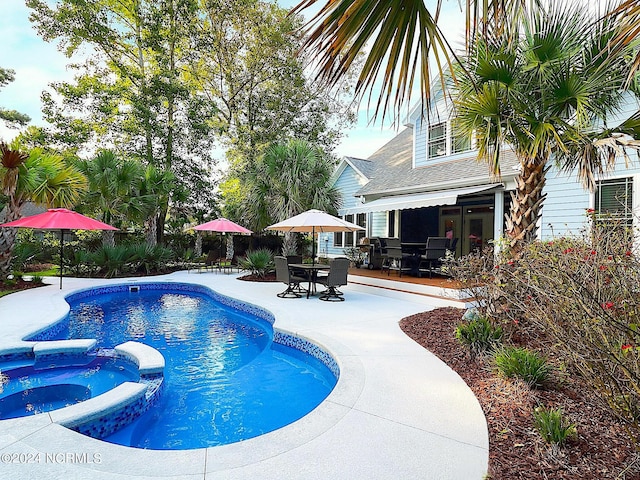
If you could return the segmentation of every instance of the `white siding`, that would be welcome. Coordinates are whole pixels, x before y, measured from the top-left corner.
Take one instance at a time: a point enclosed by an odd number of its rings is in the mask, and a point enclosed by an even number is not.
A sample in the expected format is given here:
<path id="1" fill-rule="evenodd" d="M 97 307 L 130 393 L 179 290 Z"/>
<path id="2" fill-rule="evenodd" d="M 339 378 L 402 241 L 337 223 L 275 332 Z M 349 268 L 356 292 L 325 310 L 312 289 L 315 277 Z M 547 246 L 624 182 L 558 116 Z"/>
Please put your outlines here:
<path id="1" fill-rule="evenodd" d="M 420 116 L 419 115 L 414 124 L 414 153 L 413 164 L 414 168 L 424 166 L 427 164 L 426 152 L 427 134 L 427 121 Z"/>
<path id="2" fill-rule="evenodd" d="M 354 207 L 359 204 L 359 199 L 354 195 L 365 183 L 361 176 L 349 166 L 347 166 L 335 182 L 334 186 L 341 192 L 342 198 L 341 208 L 349 208 Z"/>
<path id="3" fill-rule="evenodd" d="M 579 235 L 586 219 L 585 212 L 590 206 L 590 193 L 582 188 L 581 184 L 576 179 L 575 174 L 560 172 L 553 166 L 547 174 L 547 180 L 544 191 L 547 195 L 543 208 L 538 235 L 540 239 L 549 240 L 552 236 Z"/>
<path id="4" fill-rule="evenodd" d="M 559 172 L 557 168 L 552 167 L 547 174 L 547 182 L 545 188 L 547 195 L 543 208 L 539 232 L 539 237 L 548 240 L 553 236 L 572 235 L 580 235 L 585 226 L 586 210 L 593 207 L 594 201 L 594 193 L 584 189 L 574 173 Z M 630 153 L 630 157 L 633 163 L 627 168 L 623 159 L 619 157 L 615 169 L 600 178 L 602 179 L 626 177 L 640 178 L 640 161 L 635 153 Z M 634 207 L 640 203 L 640 193 L 635 187 L 636 182 L 634 186 Z M 635 212 L 637 217 L 639 212 Z"/>
<path id="5" fill-rule="evenodd" d="M 342 198 L 341 208 L 351 208 L 360 204 L 360 199 L 354 195 L 367 181 L 355 171 L 351 166 L 347 166 L 335 182 L 334 186 L 341 192 Z M 334 247 L 334 235 L 330 233 L 319 235 L 319 252 L 323 255 L 328 255 L 329 257 L 344 256 L 344 248 L 340 247 Z M 339 208 L 339 214 L 343 213 Z"/>

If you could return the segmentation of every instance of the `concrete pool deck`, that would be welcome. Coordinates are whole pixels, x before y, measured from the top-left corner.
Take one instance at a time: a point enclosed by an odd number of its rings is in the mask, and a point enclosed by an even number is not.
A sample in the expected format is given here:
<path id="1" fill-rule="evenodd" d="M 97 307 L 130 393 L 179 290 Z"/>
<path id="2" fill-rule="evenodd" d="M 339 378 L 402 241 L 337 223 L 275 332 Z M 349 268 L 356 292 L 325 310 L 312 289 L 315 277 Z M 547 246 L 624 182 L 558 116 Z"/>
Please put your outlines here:
<path id="1" fill-rule="evenodd" d="M 18 350 L 27 344 L 20 339 L 64 316 L 69 309 L 63 297 L 78 289 L 115 283 L 182 282 L 204 285 L 222 294 L 264 307 L 275 315 L 274 327 L 309 339 L 321 345 L 335 357 L 342 373 L 335 389 L 323 403 L 307 416 L 279 430 L 234 444 L 203 449 L 176 451 L 143 450 L 114 445 L 81 435 L 52 422 L 49 413 L 0 422 L 0 478 L 25 479 L 233 479 L 442 479 L 481 480 L 486 473 L 488 462 L 488 435 L 485 417 L 474 395 L 458 375 L 437 358 L 407 337 L 398 326 L 400 318 L 432 308 L 409 294 L 397 299 L 369 294 L 349 285 L 342 288 L 347 301 L 338 303 L 321 302 L 318 298 L 282 299 L 275 296 L 285 288 L 281 283 L 259 283 L 239 281 L 237 275 L 180 272 L 158 277 L 106 280 L 65 278 L 63 291 L 52 278 L 49 286 L 21 292 L 0 298 L 0 351 Z"/>

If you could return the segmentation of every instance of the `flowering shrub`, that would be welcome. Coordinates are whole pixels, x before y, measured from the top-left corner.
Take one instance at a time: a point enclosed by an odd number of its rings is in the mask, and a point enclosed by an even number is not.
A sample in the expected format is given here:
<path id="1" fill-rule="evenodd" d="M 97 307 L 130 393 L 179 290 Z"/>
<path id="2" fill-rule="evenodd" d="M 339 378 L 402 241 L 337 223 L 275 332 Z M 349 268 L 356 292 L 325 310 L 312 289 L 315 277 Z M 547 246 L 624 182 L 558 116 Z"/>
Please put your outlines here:
<path id="1" fill-rule="evenodd" d="M 504 253 L 497 257 L 485 251 L 486 258 L 464 258 L 454 268 L 457 278 L 470 288 L 487 314 L 502 321 L 510 335 L 533 336 L 548 343 L 545 347 L 575 372 L 586 378 L 598 397 L 625 426 L 633 439 L 639 446 L 640 420 L 640 261 L 631 244 L 629 228 L 612 221 L 599 221 L 591 211 L 589 228 L 580 236 L 556 238 L 551 242 L 537 241 L 525 246 L 514 258 Z"/>

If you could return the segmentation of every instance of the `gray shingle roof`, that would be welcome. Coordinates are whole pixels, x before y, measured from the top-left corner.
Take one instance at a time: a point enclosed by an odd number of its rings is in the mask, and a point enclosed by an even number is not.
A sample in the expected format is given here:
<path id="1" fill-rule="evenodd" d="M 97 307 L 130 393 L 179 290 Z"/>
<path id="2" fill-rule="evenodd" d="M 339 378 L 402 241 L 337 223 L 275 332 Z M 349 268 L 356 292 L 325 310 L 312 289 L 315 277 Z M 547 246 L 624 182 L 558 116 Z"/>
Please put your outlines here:
<path id="1" fill-rule="evenodd" d="M 471 152 L 469 156 L 461 157 L 457 156 L 453 159 L 435 162 L 431 165 L 413 168 L 412 156 L 413 152 L 413 128 L 409 126 L 368 158 L 374 167 L 369 182 L 357 192 L 355 196 L 366 196 L 370 199 L 385 195 L 425 191 L 451 188 L 462 184 L 475 185 L 486 183 L 493 183 L 487 163 L 477 161 L 475 153 Z M 519 164 L 515 156 L 511 150 L 503 152 L 501 161 L 502 177 L 510 177 L 518 173 L 513 168 Z"/>
<path id="2" fill-rule="evenodd" d="M 370 160 L 353 157 L 345 157 L 348 162 L 354 167 L 360 171 L 365 177 L 369 179 L 373 176 L 375 169 L 375 164 Z"/>

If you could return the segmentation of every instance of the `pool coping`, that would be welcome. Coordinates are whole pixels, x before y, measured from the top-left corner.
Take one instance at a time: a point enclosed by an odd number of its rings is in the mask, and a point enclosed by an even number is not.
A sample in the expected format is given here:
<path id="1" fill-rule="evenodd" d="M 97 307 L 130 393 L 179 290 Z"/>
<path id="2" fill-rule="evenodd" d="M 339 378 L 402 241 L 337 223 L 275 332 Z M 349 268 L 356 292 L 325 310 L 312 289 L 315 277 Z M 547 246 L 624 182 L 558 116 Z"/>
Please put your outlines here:
<path id="1" fill-rule="evenodd" d="M 54 423 L 55 414 L 0 421 L 0 455 L 15 452 L 18 447 L 27 451 L 48 452 L 53 448 L 49 439 L 56 438 L 56 452 L 80 452 L 90 459 L 99 454 L 101 463 L 39 464 L 30 468 L 51 472 L 76 472 L 90 468 L 105 475 L 124 475 L 143 478 L 155 477 L 196 478 L 217 478 L 216 474 L 226 474 L 222 478 L 252 478 L 251 472 L 258 466 L 266 467 L 278 463 L 277 458 L 303 454 L 319 460 L 313 453 L 305 454 L 310 445 L 318 444 L 325 448 L 334 448 L 320 439 L 334 435 L 347 425 L 346 419 L 368 411 L 358 406 L 368 381 L 372 380 L 371 373 L 363 362 L 369 360 L 335 337 L 330 329 L 299 331 L 287 300 L 274 301 L 270 294 L 281 289 L 279 285 L 238 285 L 233 275 L 211 274 L 198 275 L 181 273 L 157 278 L 161 282 L 172 282 L 202 284 L 224 295 L 235 293 L 241 302 L 253 295 L 248 289 L 267 293 L 263 300 L 274 306 L 277 313 L 266 307 L 275 317 L 274 329 L 312 342 L 331 353 L 341 370 L 338 382 L 328 398 L 308 415 L 290 425 L 264 435 L 233 444 L 185 451 L 158 451 L 137 449 L 110 444 L 81 435 Z M 0 300 L 0 313 L 12 310 L 24 297 L 37 298 L 48 307 L 49 314 L 45 321 L 40 311 L 39 319 L 13 330 L 13 339 L 6 335 L 0 339 L 0 349 L 18 351 L 28 345 L 21 339 L 38 329 L 37 322 L 54 323 L 67 314 L 68 307 L 63 297 L 73 291 L 111 284 L 149 282 L 141 279 L 93 280 L 67 279 L 65 291 L 55 293 L 52 286 L 18 293 Z M 488 437 L 485 420 L 472 394 L 469 399 L 470 415 L 475 423 L 467 435 L 462 428 L 453 434 L 428 432 L 430 442 L 434 434 L 451 451 L 450 443 L 465 452 L 459 459 L 472 465 L 464 467 L 449 465 L 434 467 L 434 471 L 446 472 L 431 478 L 456 478 L 461 469 L 477 473 L 468 478 L 482 478 L 488 461 Z M 416 430 L 423 436 L 425 428 L 394 421 L 395 428 Z M 3 466 L 18 472 L 29 465 L 9 463 Z M 421 361 L 440 362 L 425 351 L 420 357 Z M 360 466 L 348 478 L 373 478 L 370 473 L 359 477 Z M 296 307 L 317 309 L 317 303 L 298 303 Z M 352 442 L 359 432 L 348 430 L 350 437 L 344 439 Z M 446 381 L 453 381 L 457 389 L 460 379 L 454 374 Z M 425 311 L 424 304 L 416 304 L 415 311 Z M 367 296 L 359 292 L 351 292 L 350 296 Z M 294 467 L 289 478 L 298 478 Z M 419 468 L 408 463 L 400 468 Z M 395 456 L 391 445 L 386 454 Z M 371 442 L 371 438 L 363 438 L 363 442 Z M 373 463 L 382 461 L 374 458 Z M 425 460 L 412 460 L 419 463 Z"/>

